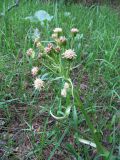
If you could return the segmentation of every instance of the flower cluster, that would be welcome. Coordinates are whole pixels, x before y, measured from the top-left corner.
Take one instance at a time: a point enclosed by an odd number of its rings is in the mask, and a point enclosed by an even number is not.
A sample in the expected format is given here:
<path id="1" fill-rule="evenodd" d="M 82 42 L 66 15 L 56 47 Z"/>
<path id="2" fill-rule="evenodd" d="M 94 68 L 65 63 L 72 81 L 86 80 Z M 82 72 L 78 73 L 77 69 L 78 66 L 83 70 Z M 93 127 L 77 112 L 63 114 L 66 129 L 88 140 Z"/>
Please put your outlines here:
<path id="1" fill-rule="evenodd" d="M 57 44 L 62 45 L 66 44 L 67 39 L 66 38 L 65 36 L 60 36 L 62 33 L 62 28 L 56 28 L 52 31 L 54 32 L 52 35 L 53 40 L 54 39 Z"/>
<path id="2" fill-rule="evenodd" d="M 40 51 L 36 54 L 32 48 L 28 49 L 26 53 L 28 57 L 31 57 L 35 59 L 35 58 L 37 54 L 37 58 L 40 59 L 40 63 L 41 62 L 43 61 L 42 57 L 44 57 L 44 62 L 50 63 L 48 62 L 47 61 L 47 56 L 42 56 L 48 54 L 50 56 L 51 56 L 56 53 L 59 53 L 60 53 L 60 57 L 59 55 L 58 61 L 58 63 L 60 59 L 60 61 L 64 61 L 61 59 L 71 60 L 75 59 L 77 55 L 76 54 L 74 50 L 75 49 L 66 49 L 66 46 L 69 46 L 69 41 L 68 43 L 69 38 L 67 39 L 64 34 L 63 36 L 63 32 L 62 28 L 55 28 L 51 37 L 52 37 L 54 41 L 50 43 L 47 44 L 47 46 L 42 45 L 45 44 L 39 40 L 41 39 L 37 38 L 34 41 L 34 46 L 37 47 L 37 51 Z M 40 90 L 43 88 L 44 88 L 44 81 L 39 78 L 36 78 L 34 81 L 34 85 L 35 89 Z M 61 91 L 61 95 L 64 97 L 66 97 L 68 89 L 69 89 L 69 84 L 67 82 L 64 84 L 64 88 Z M 32 68 L 31 71 L 32 76 L 35 77 L 38 75 L 39 70 L 40 69 L 36 66 Z M 72 28 L 71 31 L 73 37 L 80 31 L 76 28 Z M 60 52 L 64 51 L 64 53 L 62 53 Z M 58 57 L 57 54 L 55 56 L 56 57 Z M 54 58 L 54 55 L 53 57 L 51 58 Z M 58 65 L 57 63 L 56 67 Z"/>

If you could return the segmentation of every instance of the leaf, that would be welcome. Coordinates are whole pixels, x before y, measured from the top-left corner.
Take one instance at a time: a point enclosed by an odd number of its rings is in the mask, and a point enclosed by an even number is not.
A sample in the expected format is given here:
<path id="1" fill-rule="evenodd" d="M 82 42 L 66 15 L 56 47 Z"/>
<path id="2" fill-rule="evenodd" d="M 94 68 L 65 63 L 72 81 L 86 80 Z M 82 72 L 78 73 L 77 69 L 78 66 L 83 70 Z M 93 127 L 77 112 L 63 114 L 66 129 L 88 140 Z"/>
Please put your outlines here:
<path id="1" fill-rule="evenodd" d="M 74 125 L 77 129 L 78 124 L 78 120 L 76 107 L 74 105 L 73 110 L 73 115 Z"/>
<path id="2" fill-rule="evenodd" d="M 33 32 L 32 38 L 35 39 L 36 38 L 40 38 L 40 33 L 38 28 L 35 28 Z"/>
<path id="3" fill-rule="evenodd" d="M 43 80 L 45 80 L 49 79 L 48 75 L 49 77 L 49 73 L 45 73 L 45 74 L 41 76 L 42 81 Z"/>
<path id="4" fill-rule="evenodd" d="M 79 142 L 90 146 L 96 148 L 96 144 L 90 141 L 80 138 L 79 138 L 75 136 L 74 137 L 78 139 Z"/>
<path id="5" fill-rule="evenodd" d="M 43 26 L 45 21 L 49 21 L 50 22 L 53 18 L 53 16 L 52 16 L 44 10 L 39 10 L 38 12 L 37 10 L 33 16 L 29 16 L 24 18 L 26 20 L 30 20 L 32 22 L 39 22 L 37 21 L 41 22 L 41 23 Z"/>
<path id="6" fill-rule="evenodd" d="M 59 117 L 55 116 L 52 112 L 50 109 L 50 112 L 51 116 L 57 120 L 61 120 L 65 119 L 69 116 L 71 108 L 71 106 L 68 106 L 64 114 L 62 115 L 64 116 Z"/>
<path id="7" fill-rule="evenodd" d="M 46 21 L 44 20 L 51 21 L 53 17 L 54 16 L 50 16 L 47 12 L 43 10 L 40 10 L 34 13 L 36 14 L 34 16 L 40 21 Z"/>

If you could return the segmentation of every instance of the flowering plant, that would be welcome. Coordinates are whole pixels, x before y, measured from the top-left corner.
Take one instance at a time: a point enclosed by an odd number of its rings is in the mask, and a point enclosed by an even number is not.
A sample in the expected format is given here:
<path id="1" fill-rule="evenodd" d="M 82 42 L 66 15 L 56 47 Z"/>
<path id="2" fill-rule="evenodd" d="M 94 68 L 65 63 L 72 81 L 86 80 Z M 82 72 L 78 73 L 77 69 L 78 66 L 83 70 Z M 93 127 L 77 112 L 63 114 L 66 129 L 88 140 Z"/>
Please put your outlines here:
<path id="1" fill-rule="evenodd" d="M 31 57 L 32 60 L 36 62 L 37 61 L 38 66 L 32 68 L 31 73 L 35 79 L 34 82 L 34 88 L 40 91 L 46 88 L 48 82 L 50 83 L 49 84 L 53 85 L 53 89 L 55 93 L 54 99 L 59 98 L 59 102 L 60 104 L 58 108 L 54 107 L 50 108 L 50 112 L 51 116 L 57 120 L 60 120 L 68 118 L 72 110 L 73 114 L 73 118 L 75 122 L 75 126 L 77 126 L 78 117 L 77 114 L 77 108 L 80 108 L 81 112 L 84 116 L 87 124 L 92 134 L 93 139 L 94 143 L 86 140 L 80 139 L 78 140 L 83 143 L 88 144 L 93 147 L 97 148 L 100 153 L 106 157 L 108 157 L 109 153 L 101 144 L 97 135 L 97 132 L 90 120 L 89 116 L 84 107 L 82 102 L 81 102 L 78 90 L 74 86 L 71 77 L 71 72 L 75 63 L 74 62 L 78 54 L 75 50 L 74 47 L 74 40 L 79 31 L 77 28 L 72 28 L 71 31 L 71 36 L 67 38 L 64 36 L 62 28 L 55 28 L 51 37 L 52 38 L 50 42 L 46 44 L 45 42 L 40 41 L 40 39 L 38 38 L 34 40 L 35 49 L 36 51 L 30 48 L 27 52 L 28 57 Z M 41 71 L 41 73 L 39 76 L 39 71 Z M 55 81 L 56 83 L 56 88 L 55 85 Z"/>

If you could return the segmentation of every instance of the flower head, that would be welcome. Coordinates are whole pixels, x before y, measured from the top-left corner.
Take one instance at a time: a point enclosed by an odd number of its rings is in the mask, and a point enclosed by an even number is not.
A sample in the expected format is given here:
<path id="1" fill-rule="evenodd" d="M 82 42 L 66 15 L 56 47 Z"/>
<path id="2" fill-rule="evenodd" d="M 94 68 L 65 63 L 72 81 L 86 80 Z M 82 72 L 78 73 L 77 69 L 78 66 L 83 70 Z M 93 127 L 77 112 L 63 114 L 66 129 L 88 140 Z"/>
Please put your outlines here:
<path id="1" fill-rule="evenodd" d="M 55 33 L 61 33 L 62 32 L 62 28 L 56 28 L 52 31 Z"/>
<path id="2" fill-rule="evenodd" d="M 57 38 L 57 42 L 61 44 L 66 44 L 66 42 L 67 40 L 65 36 L 61 36 L 58 40 Z"/>
<path id="3" fill-rule="evenodd" d="M 32 75 L 32 76 L 36 76 L 39 70 L 39 68 L 37 67 L 33 67 L 31 71 Z"/>
<path id="4" fill-rule="evenodd" d="M 34 82 L 34 85 L 35 89 L 40 90 L 43 88 L 44 88 L 44 81 L 40 80 L 42 79 L 36 78 Z"/>
<path id="5" fill-rule="evenodd" d="M 76 58 L 77 55 L 76 54 L 74 51 L 75 50 L 69 49 L 67 50 L 62 54 L 63 56 L 63 58 L 71 60 L 72 59 Z"/>
<path id="6" fill-rule="evenodd" d="M 44 53 L 38 53 L 38 59 L 42 58 L 43 54 Z"/>
<path id="7" fill-rule="evenodd" d="M 69 83 L 65 82 L 64 87 L 64 89 L 68 89 L 69 87 Z"/>
<path id="8" fill-rule="evenodd" d="M 61 95 L 62 97 L 66 97 L 67 96 L 67 92 L 66 89 L 63 88 L 61 91 Z"/>
<path id="9" fill-rule="evenodd" d="M 34 40 L 34 44 L 38 43 L 40 40 L 39 38 L 35 38 Z"/>
<path id="10" fill-rule="evenodd" d="M 53 48 L 53 44 L 52 43 L 48 43 L 48 48 Z"/>
<path id="11" fill-rule="evenodd" d="M 50 53 L 53 49 L 53 45 L 54 44 L 50 43 L 47 45 L 48 46 L 44 48 L 45 53 Z"/>
<path id="12" fill-rule="evenodd" d="M 39 42 L 37 42 L 36 45 L 37 48 L 40 48 L 41 47 L 41 43 Z"/>
<path id="13" fill-rule="evenodd" d="M 27 53 L 28 56 L 31 56 L 35 54 L 34 50 L 31 48 L 29 48 L 26 53 Z"/>
<path id="14" fill-rule="evenodd" d="M 54 39 L 58 38 L 58 34 L 57 33 L 53 33 L 52 36 L 53 40 Z"/>
<path id="15" fill-rule="evenodd" d="M 71 31 L 71 33 L 75 34 L 79 32 L 80 31 L 76 28 L 72 28 Z"/>
<path id="16" fill-rule="evenodd" d="M 47 47 L 44 48 L 45 53 L 50 53 L 51 52 L 51 48 Z"/>
<path id="17" fill-rule="evenodd" d="M 61 50 L 62 49 L 58 46 L 57 46 L 53 49 L 55 49 L 55 52 L 59 53 Z"/>

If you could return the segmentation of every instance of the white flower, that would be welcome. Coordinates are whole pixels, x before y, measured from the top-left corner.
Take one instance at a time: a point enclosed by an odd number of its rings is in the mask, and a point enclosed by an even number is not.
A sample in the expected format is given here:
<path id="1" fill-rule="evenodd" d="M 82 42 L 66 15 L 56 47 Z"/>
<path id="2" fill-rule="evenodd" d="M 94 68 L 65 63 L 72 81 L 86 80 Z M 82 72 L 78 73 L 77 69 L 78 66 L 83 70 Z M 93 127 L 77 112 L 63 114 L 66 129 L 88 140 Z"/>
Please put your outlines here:
<path id="1" fill-rule="evenodd" d="M 37 67 L 33 67 L 31 71 L 32 75 L 35 76 L 36 76 L 39 70 L 39 68 Z"/>
<path id="2" fill-rule="evenodd" d="M 66 82 L 65 81 L 64 88 L 64 89 L 68 89 L 69 88 L 69 84 Z"/>
<path id="3" fill-rule="evenodd" d="M 80 31 L 76 28 L 72 28 L 71 31 L 71 33 L 78 33 Z"/>
<path id="4" fill-rule="evenodd" d="M 70 49 L 66 50 L 62 55 L 63 55 L 63 58 L 67 59 L 71 59 L 69 60 L 73 59 L 77 56 L 75 52 L 73 51 L 75 50 Z"/>
<path id="5" fill-rule="evenodd" d="M 29 48 L 26 53 L 27 53 L 28 56 L 32 56 L 34 54 L 34 50 L 31 48 Z"/>
<path id="6" fill-rule="evenodd" d="M 62 97 L 66 97 L 67 96 L 67 92 L 66 89 L 62 89 L 61 91 L 61 95 Z"/>
<path id="7" fill-rule="evenodd" d="M 52 36 L 53 40 L 54 39 L 58 38 L 58 34 L 57 33 L 53 33 Z"/>
<path id="8" fill-rule="evenodd" d="M 34 85 L 35 89 L 40 90 L 43 88 L 44 88 L 44 81 L 40 80 L 42 79 L 36 78 L 34 82 Z"/>
<path id="9" fill-rule="evenodd" d="M 55 33 L 61 33 L 62 32 L 62 28 L 56 28 L 52 31 Z"/>

